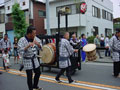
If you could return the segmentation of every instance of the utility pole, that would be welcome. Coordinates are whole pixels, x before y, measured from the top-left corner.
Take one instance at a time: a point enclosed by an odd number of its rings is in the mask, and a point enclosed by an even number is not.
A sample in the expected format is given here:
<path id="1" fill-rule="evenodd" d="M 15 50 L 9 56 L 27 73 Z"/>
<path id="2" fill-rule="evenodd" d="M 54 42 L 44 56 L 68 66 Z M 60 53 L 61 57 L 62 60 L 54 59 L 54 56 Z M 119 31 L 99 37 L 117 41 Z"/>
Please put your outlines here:
<path id="1" fill-rule="evenodd" d="M 46 24 L 47 28 L 47 35 L 51 35 L 50 26 L 50 19 L 49 8 L 50 8 L 49 5 L 49 0 L 46 0 L 46 19 L 47 21 L 46 22 L 47 26 Z"/>

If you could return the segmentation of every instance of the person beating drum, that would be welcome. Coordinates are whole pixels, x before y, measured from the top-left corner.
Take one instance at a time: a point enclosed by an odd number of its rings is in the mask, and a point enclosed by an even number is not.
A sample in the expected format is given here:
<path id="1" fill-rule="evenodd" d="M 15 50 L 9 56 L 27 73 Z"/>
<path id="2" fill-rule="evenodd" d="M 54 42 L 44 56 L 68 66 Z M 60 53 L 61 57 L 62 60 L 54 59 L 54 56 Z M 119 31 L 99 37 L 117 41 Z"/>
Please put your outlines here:
<path id="1" fill-rule="evenodd" d="M 55 79 L 59 84 L 61 82 L 59 78 L 60 78 L 60 77 L 66 70 L 66 75 L 68 79 L 69 83 L 71 83 L 75 81 L 71 78 L 70 73 L 70 68 L 69 68 L 71 65 L 70 58 L 70 54 L 71 56 L 74 52 L 78 52 L 78 49 L 73 49 L 72 45 L 71 47 L 69 40 L 68 42 L 69 37 L 69 33 L 67 32 L 64 33 L 64 38 L 61 39 L 60 45 L 60 49 L 59 62 L 59 67 L 61 70 L 60 71 L 55 78 Z"/>

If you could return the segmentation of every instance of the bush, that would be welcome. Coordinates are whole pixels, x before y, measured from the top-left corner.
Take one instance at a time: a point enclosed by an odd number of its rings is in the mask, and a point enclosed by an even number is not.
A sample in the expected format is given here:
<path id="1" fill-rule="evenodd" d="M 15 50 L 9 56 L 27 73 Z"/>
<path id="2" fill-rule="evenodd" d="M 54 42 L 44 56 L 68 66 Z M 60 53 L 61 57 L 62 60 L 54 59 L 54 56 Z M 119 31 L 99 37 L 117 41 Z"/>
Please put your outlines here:
<path id="1" fill-rule="evenodd" d="M 94 43 L 94 40 L 95 36 L 89 36 L 87 39 L 88 43 Z"/>

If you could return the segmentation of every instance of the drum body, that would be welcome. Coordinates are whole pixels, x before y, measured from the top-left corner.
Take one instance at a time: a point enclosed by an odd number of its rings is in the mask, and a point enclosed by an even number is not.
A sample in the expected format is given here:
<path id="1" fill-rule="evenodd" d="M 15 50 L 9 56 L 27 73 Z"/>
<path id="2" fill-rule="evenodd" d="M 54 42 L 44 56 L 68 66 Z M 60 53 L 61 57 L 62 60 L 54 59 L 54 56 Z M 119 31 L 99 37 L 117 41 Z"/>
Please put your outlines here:
<path id="1" fill-rule="evenodd" d="M 56 55 L 56 48 L 54 43 L 50 43 L 46 45 L 45 44 L 42 48 L 42 51 L 40 51 L 40 54 L 42 62 L 46 64 L 51 64 L 55 61 Z"/>
<path id="2" fill-rule="evenodd" d="M 94 44 L 88 44 L 83 47 L 83 51 L 87 52 L 86 53 L 86 54 L 88 61 L 93 61 L 97 59 L 96 52 L 96 45 Z"/>

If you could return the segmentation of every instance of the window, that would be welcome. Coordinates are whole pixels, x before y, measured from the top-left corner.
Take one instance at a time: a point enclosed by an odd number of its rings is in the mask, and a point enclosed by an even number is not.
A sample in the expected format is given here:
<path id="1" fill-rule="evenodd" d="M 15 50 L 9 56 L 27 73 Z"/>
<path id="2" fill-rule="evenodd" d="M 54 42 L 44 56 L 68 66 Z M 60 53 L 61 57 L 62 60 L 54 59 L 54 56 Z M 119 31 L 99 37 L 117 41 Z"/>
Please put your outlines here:
<path id="1" fill-rule="evenodd" d="M 71 6 L 73 5 L 65 5 L 67 6 L 62 6 L 56 7 L 56 16 L 58 16 L 58 11 L 59 13 L 60 9 L 63 9 L 65 7 L 69 9 L 69 12 L 68 10 L 69 14 L 73 14 L 72 13 L 72 7 L 73 9 L 74 10 L 74 7 Z M 74 11 L 73 11 L 73 13 L 76 12 Z"/>
<path id="2" fill-rule="evenodd" d="M 5 14 L 0 14 L 0 23 L 4 23 L 5 21 Z"/>
<path id="3" fill-rule="evenodd" d="M 94 17 L 100 18 L 101 17 L 100 13 L 100 9 L 94 6 L 92 6 L 92 13 Z"/>
<path id="4" fill-rule="evenodd" d="M 39 17 L 46 17 L 46 12 L 41 10 L 39 10 L 38 13 L 39 13 Z"/>
<path id="5" fill-rule="evenodd" d="M 94 36 L 98 35 L 99 33 L 98 27 L 94 26 L 93 27 L 95 30 L 93 33 Z"/>
<path id="6" fill-rule="evenodd" d="M 0 32 L 0 39 L 4 38 L 3 37 L 3 32 Z"/>
<path id="7" fill-rule="evenodd" d="M 71 14 L 76 14 L 77 13 L 76 6 L 77 5 L 71 5 Z"/>
<path id="8" fill-rule="evenodd" d="M 110 36 L 112 33 L 112 29 L 106 28 L 105 29 L 105 36 Z"/>
<path id="9" fill-rule="evenodd" d="M 23 2 L 23 6 L 27 5 L 25 4 L 27 3 Z"/>
<path id="10" fill-rule="evenodd" d="M 58 12 L 61 11 L 59 10 L 65 7 L 69 8 L 69 12 L 68 10 L 69 14 L 69 15 L 76 14 L 80 12 L 80 11 L 76 5 L 74 4 L 70 4 L 72 5 L 68 5 L 56 7 L 56 16 L 58 16 Z"/>
<path id="11" fill-rule="evenodd" d="M 113 14 L 110 13 L 105 10 L 102 10 L 102 15 L 103 19 L 110 20 L 108 21 L 113 21 Z"/>
<path id="12" fill-rule="evenodd" d="M 7 9 L 10 10 L 10 6 L 8 6 Z"/>

